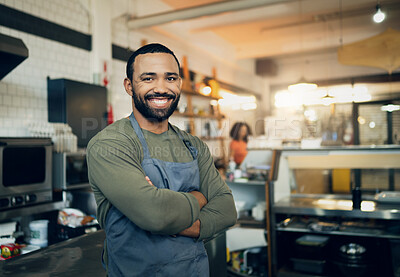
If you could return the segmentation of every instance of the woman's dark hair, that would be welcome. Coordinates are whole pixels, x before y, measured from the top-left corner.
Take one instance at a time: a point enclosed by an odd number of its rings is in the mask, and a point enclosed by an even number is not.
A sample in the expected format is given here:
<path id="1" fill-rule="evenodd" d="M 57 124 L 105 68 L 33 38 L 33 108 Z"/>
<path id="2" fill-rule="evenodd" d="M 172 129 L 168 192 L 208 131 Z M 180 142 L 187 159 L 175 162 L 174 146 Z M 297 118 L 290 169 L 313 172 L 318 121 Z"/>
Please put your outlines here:
<path id="1" fill-rule="evenodd" d="M 247 144 L 248 140 L 248 136 L 252 134 L 251 130 L 248 124 L 244 122 L 236 122 L 233 126 L 230 131 L 230 137 L 234 140 L 239 140 L 239 131 L 242 126 L 246 126 L 247 130 L 247 134 L 246 135 L 243 139 Z"/>
<path id="2" fill-rule="evenodd" d="M 170 49 L 163 45 L 158 43 L 151 43 L 153 44 L 148 44 L 136 50 L 130 57 L 127 63 L 126 72 L 128 78 L 132 81 L 133 73 L 133 64 L 137 56 L 142 54 L 153 53 L 164 53 L 171 54 L 175 59 L 178 65 L 178 68 L 180 68 L 180 64 L 177 58 L 174 53 Z"/>

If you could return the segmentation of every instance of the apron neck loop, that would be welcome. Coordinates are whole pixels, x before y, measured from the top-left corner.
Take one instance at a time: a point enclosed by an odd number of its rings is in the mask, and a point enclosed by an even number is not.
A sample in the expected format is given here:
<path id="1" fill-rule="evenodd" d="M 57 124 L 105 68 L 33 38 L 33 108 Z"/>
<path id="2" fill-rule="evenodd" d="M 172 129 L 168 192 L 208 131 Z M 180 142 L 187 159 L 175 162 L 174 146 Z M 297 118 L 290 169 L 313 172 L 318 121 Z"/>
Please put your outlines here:
<path id="1" fill-rule="evenodd" d="M 141 143 L 143 150 L 144 158 L 150 158 L 150 153 L 145 139 L 142 131 L 135 117 L 134 116 L 133 111 L 129 117 L 131 124 Z"/>

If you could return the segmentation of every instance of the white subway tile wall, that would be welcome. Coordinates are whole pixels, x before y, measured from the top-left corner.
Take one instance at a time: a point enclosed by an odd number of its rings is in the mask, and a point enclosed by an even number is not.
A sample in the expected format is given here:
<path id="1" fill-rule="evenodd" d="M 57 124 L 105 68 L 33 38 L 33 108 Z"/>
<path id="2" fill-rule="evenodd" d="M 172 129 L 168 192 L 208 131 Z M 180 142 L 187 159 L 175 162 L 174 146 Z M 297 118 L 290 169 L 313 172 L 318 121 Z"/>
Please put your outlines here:
<path id="1" fill-rule="evenodd" d="M 91 79 L 90 66 L 90 52 L 88 51 L 5 27 L 0 25 L 0 33 L 22 39 L 29 50 L 29 57 L 3 78 L 0 82 L 0 136 L 28 136 L 27 125 L 33 121 L 47 121 L 47 76 L 52 79 L 65 78 L 89 83 Z M 0 3 L 47 20 L 84 33 L 89 33 L 90 27 L 88 13 L 83 5 L 86 1 L 39 0 L 0 0 Z"/>
<path id="2" fill-rule="evenodd" d="M 117 120 L 127 116 L 131 113 L 132 109 L 132 104 L 130 96 L 126 93 L 123 85 L 123 81 L 126 76 L 125 72 L 126 66 L 126 62 L 119 61 L 114 59 L 112 62 L 112 75 L 110 84 L 111 96 L 111 102 L 113 109 L 114 120 Z"/>
<path id="3" fill-rule="evenodd" d="M 113 109 L 114 119 L 117 120 L 127 116 L 131 113 L 132 109 L 131 99 L 129 95 L 126 93 L 123 85 L 123 81 L 126 76 L 126 61 L 122 61 L 113 59 L 112 64 L 112 74 L 110 82 L 110 89 L 111 95 L 110 99 Z M 119 46 L 128 48 L 128 45 L 130 45 L 131 52 L 140 47 L 138 42 L 134 43 L 130 41 L 130 37 L 133 34 L 129 32 L 124 16 L 114 20 L 112 27 L 112 39 L 113 43 Z M 135 45 L 134 49 L 131 45 Z"/>

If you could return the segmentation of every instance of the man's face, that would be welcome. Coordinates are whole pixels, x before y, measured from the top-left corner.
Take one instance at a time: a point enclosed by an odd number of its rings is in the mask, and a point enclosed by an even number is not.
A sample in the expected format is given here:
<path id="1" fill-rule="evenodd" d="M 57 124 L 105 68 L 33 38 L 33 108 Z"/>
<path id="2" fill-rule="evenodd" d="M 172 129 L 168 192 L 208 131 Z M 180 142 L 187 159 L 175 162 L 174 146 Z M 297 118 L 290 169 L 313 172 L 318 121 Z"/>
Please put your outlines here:
<path id="1" fill-rule="evenodd" d="M 132 82 L 133 91 L 132 95 L 135 107 L 143 116 L 150 120 L 159 121 L 163 121 L 169 118 L 177 107 L 180 97 L 181 79 L 179 75 L 179 68 L 173 56 L 166 53 L 148 53 L 150 54 L 139 55 L 135 58 Z"/>

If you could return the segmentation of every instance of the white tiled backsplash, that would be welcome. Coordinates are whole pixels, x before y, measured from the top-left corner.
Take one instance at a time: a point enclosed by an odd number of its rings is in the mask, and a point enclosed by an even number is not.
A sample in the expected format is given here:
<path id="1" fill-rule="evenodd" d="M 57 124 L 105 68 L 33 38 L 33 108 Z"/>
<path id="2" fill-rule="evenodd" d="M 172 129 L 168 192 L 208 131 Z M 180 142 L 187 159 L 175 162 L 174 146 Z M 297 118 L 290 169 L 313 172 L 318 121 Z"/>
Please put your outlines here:
<path id="1" fill-rule="evenodd" d="M 89 51 L 84 50 L 15 30 L 0 25 L 0 33 L 22 39 L 29 51 L 29 57 L 3 78 L 0 82 L 0 136 L 23 136 L 28 135 L 27 126 L 30 122 L 47 121 L 47 76 L 52 79 L 61 78 L 66 78 L 84 82 L 91 82 L 90 64 L 91 60 Z M 88 15 L 82 5 L 83 1 L 41 0 L 0 0 L 0 3 L 37 16 L 81 32 L 88 33 L 89 29 L 89 22 Z"/>

